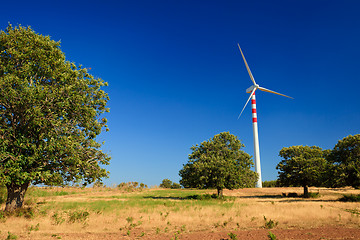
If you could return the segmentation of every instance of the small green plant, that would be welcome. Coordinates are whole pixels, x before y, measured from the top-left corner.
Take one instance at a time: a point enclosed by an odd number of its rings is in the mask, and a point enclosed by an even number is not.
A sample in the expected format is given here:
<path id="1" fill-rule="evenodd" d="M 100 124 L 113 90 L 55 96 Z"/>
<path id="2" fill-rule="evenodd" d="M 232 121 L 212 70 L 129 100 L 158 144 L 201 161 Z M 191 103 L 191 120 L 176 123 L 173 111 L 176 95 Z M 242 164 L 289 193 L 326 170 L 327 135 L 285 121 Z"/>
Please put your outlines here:
<path id="1" fill-rule="evenodd" d="M 128 223 L 132 223 L 134 219 L 133 217 L 127 217 L 126 220 Z"/>
<path id="2" fill-rule="evenodd" d="M 264 215 L 265 226 L 263 226 L 267 229 L 271 229 L 275 228 L 278 224 L 278 222 L 276 222 L 271 219 L 270 218 L 268 222 L 267 219 Z"/>
<path id="3" fill-rule="evenodd" d="M 127 236 L 130 236 L 131 232 L 129 229 L 127 232 Z"/>
<path id="4" fill-rule="evenodd" d="M 141 237 L 145 236 L 145 232 L 141 232 L 140 237 Z"/>
<path id="5" fill-rule="evenodd" d="M 156 230 L 156 234 L 159 234 L 161 230 L 159 230 L 161 229 L 157 227 Z"/>
<path id="6" fill-rule="evenodd" d="M 9 232 L 8 231 L 8 235 L 6 239 L 7 240 L 13 240 L 18 238 L 18 236 Z"/>
<path id="7" fill-rule="evenodd" d="M 29 228 L 28 226 L 28 232 L 30 235 L 31 231 L 38 231 L 39 229 L 40 224 L 39 223 L 34 226 L 32 224 Z"/>
<path id="8" fill-rule="evenodd" d="M 6 220 L 6 216 L 3 211 L 0 211 L 0 222 L 5 222 Z"/>
<path id="9" fill-rule="evenodd" d="M 275 237 L 275 233 L 274 235 L 273 233 L 269 231 L 268 235 L 268 239 L 271 240 L 277 240 L 276 235 Z"/>
<path id="10" fill-rule="evenodd" d="M 182 231 L 180 232 L 185 232 L 186 230 L 186 225 L 182 225 L 180 230 Z"/>
<path id="11" fill-rule="evenodd" d="M 178 233 L 176 233 L 178 232 L 174 233 L 174 238 L 171 238 L 171 240 L 178 240 Z"/>
<path id="12" fill-rule="evenodd" d="M 65 222 L 65 220 L 62 215 L 63 214 L 61 214 L 57 212 L 55 212 L 51 217 L 53 221 L 54 225 L 59 225 Z"/>
<path id="13" fill-rule="evenodd" d="M 231 240 L 237 240 L 237 235 L 231 232 L 227 234 L 229 235 L 227 236 L 229 236 Z"/>
<path id="14" fill-rule="evenodd" d="M 78 222 L 83 223 L 85 224 L 90 214 L 89 213 L 89 212 L 81 210 L 77 210 L 68 213 L 69 216 L 68 221 L 69 223 L 73 223 Z"/>

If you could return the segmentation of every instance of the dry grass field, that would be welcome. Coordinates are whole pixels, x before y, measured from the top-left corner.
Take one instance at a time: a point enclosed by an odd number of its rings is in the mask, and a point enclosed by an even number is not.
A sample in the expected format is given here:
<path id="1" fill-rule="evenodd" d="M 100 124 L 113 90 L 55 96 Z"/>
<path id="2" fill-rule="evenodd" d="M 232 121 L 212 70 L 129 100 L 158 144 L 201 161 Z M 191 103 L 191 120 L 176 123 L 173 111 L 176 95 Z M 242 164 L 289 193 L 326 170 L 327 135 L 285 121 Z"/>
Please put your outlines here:
<path id="1" fill-rule="evenodd" d="M 213 199 L 191 199 L 206 194 L 212 194 L 216 191 L 178 189 L 180 190 L 148 189 L 127 192 L 117 188 L 37 188 L 33 187 L 29 191 L 26 198 L 26 211 L 20 212 L 15 216 L 6 216 L 0 215 L 0 239 L 170 239 L 270 239 L 269 232 L 275 234 L 278 239 L 360 239 L 360 202 L 341 202 L 337 200 L 345 194 L 360 194 L 360 190 L 345 188 L 340 189 L 310 188 L 311 192 L 319 193 L 321 197 L 309 199 L 283 197 L 284 193 L 302 193 L 302 188 L 275 188 L 228 190 L 224 190 L 225 200 Z"/>

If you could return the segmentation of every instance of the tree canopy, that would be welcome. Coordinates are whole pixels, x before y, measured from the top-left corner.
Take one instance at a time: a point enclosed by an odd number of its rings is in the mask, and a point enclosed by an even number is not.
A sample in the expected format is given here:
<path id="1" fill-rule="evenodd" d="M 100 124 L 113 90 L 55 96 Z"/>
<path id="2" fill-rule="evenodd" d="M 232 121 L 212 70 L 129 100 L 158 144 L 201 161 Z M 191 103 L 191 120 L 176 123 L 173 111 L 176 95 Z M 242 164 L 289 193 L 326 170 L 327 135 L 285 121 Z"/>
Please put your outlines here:
<path id="1" fill-rule="evenodd" d="M 358 188 L 360 187 L 360 133 L 354 136 L 350 135 L 338 141 L 338 142 L 330 153 L 327 158 L 329 162 L 333 163 L 334 165 L 331 172 L 332 178 L 332 186 L 336 187 L 343 186 L 352 186 Z"/>
<path id="2" fill-rule="evenodd" d="M 227 132 L 223 132 L 216 135 L 212 138 L 197 145 L 191 147 L 192 152 L 189 156 L 189 160 L 187 164 L 184 164 L 183 169 L 180 170 L 179 174 L 181 178 L 180 184 L 186 188 L 198 188 L 203 189 L 214 188 L 218 190 L 218 195 L 222 197 L 223 189 L 232 189 L 248 187 L 253 187 L 257 179 L 257 174 L 249 168 L 254 165 L 250 155 L 241 150 L 244 146 L 237 137 Z"/>
<path id="3" fill-rule="evenodd" d="M 327 168 L 327 162 L 324 158 L 328 151 L 323 151 L 320 147 L 314 146 L 293 146 L 289 147 L 285 147 L 280 150 L 279 156 L 283 158 L 276 168 L 279 174 L 278 179 L 282 186 L 300 186 L 304 187 L 304 197 L 308 197 L 308 186 L 312 186 L 321 185 L 325 173 Z"/>
<path id="4" fill-rule="evenodd" d="M 6 186 L 8 190 L 6 210 L 10 211 L 22 205 L 24 195 L 29 184 L 64 185 L 73 182 L 80 182 L 85 185 L 106 176 L 108 172 L 99 165 L 109 164 L 110 157 L 99 149 L 102 144 L 96 141 L 96 136 L 100 134 L 103 129 L 107 129 L 106 118 L 100 118 L 101 114 L 108 111 L 106 107 L 108 96 L 101 88 L 108 84 L 101 79 L 97 78 L 88 73 L 87 69 L 66 60 L 64 54 L 60 48 L 60 42 L 52 41 L 50 37 L 37 34 L 30 27 L 14 26 L 9 25 L 6 30 L 0 32 L 0 179 Z"/>

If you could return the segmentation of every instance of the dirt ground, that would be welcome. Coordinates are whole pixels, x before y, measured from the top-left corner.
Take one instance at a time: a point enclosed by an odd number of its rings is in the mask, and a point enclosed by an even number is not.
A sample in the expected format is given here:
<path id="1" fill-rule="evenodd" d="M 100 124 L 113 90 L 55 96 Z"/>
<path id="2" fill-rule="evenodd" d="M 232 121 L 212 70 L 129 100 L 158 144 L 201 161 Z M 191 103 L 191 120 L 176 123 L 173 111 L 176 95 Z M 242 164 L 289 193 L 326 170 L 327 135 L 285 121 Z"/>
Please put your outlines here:
<path id="1" fill-rule="evenodd" d="M 270 232 L 275 234 L 277 240 L 285 240 L 289 239 L 298 240 L 339 240 L 339 239 L 348 240 L 360 239 L 360 229 L 335 226 L 307 229 L 272 229 L 274 230 L 261 229 L 237 231 L 230 231 L 237 236 L 233 239 L 246 240 L 261 240 L 270 239 L 268 235 Z M 170 234 L 158 234 L 141 236 L 141 231 L 138 231 L 129 236 L 117 233 L 111 234 L 78 233 L 70 234 L 61 234 L 61 239 L 67 240 L 74 239 L 106 239 L 110 240 L 121 239 L 125 240 L 130 239 L 157 240 L 169 240 L 173 239 L 186 240 L 230 240 L 229 232 L 204 232 L 182 233 L 178 235 Z"/>
<path id="2" fill-rule="evenodd" d="M 345 203 L 337 201 L 342 194 L 360 194 L 359 190 L 348 188 L 337 189 L 311 188 L 311 192 L 319 192 L 322 197 L 313 199 L 291 198 L 283 197 L 281 195 L 296 192 L 301 194 L 302 188 L 268 188 L 258 189 L 225 190 L 224 195 L 235 197 L 234 206 L 227 208 L 220 208 L 216 205 L 194 209 L 199 205 L 176 211 L 169 207 L 160 205 L 156 209 L 147 213 L 140 212 L 134 208 L 124 209 L 116 214 L 106 213 L 102 215 L 92 214 L 87 225 L 65 223 L 61 225 L 53 225 L 50 216 L 38 217 L 33 219 L 17 218 L 10 218 L 0 223 L 0 239 L 12 239 L 8 232 L 14 233 L 20 239 L 34 240 L 55 239 L 71 240 L 76 239 L 85 240 L 108 240 L 117 239 L 130 240 L 134 239 L 149 240 L 254 240 L 270 239 L 269 232 L 275 235 L 277 240 L 284 240 L 289 239 L 300 240 L 307 239 L 311 240 L 360 239 L 360 203 Z M 90 192 L 86 194 L 52 197 L 51 201 L 62 202 L 96 201 L 98 197 L 111 200 L 118 193 L 111 192 Z M 138 222 L 139 214 L 144 216 L 142 220 L 143 224 L 136 227 L 129 232 L 126 228 L 121 230 L 126 224 L 125 217 L 132 216 Z M 272 229 L 264 229 L 264 216 L 280 222 Z M 30 226 L 35 226 L 40 223 L 40 231 L 28 230 Z M 169 210 L 170 214 L 168 217 L 158 214 Z M 179 200 L 168 199 L 175 205 Z M 183 230 L 179 230 L 182 225 L 187 226 Z M 127 201 L 121 198 L 117 201 Z M 172 222 L 168 226 L 166 221 Z M 158 226 L 162 231 L 157 231 Z M 168 231 L 163 230 L 169 227 Z"/>

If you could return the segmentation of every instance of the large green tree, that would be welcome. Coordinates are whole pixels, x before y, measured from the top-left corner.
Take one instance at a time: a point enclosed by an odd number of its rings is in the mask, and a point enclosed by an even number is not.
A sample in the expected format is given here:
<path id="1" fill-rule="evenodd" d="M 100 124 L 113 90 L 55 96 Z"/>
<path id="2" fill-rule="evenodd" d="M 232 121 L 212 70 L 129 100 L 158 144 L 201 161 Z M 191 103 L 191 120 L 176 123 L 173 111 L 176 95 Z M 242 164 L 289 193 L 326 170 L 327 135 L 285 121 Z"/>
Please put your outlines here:
<path id="1" fill-rule="evenodd" d="M 283 158 L 276 168 L 278 171 L 278 179 L 281 186 L 302 186 L 304 189 L 304 198 L 309 196 L 308 186 L 317 186 L 322 185 L 327 168 L 327 162 L 324 157 L 328 154 L 328 151 L 323 151 L 320 147 L 314 146 L 292 146 L 290 147 L 285 147 L 280 151 L 279 156 Z"/>
<path id="2" fill-rule="evenodd" d="M 180 170 L 179 174 L 181 178 L 180 184 L 186 188 L 198 188 L 202 189 L 215 188 L 218 192 L 218 196 L 223 196 L 223 189 L 232 189 L 248 187 L 253 187 L 257 179 L 257 174 L 250 169 L 253 163 L 250 155 L 240 149 L 244 146 L 237 137 L 227 132 L 223 132 L 216 135 L 212 138 L 197 145 L 191 147 L 192 153 L 190 154 L 188 163 L 184 165 L 182 170 Z"/>
<path id="3" fill-rule="evenodd" d="M 22 206 L 25 194 L 29 184 L 62 185 L 77 182 L 87 184 L 100 179 L 109 173 L 100 166 L 109 164 L 109 156 L 100 150 L 101 144 L 96 141 L 96 136 L 100 134 L 103 129 L 107 129 L 106 118 L 100 118 L 101 114 L 108 111 L 106 107 L 108 96 L 101 88 L 106 85 L 104 81 L 89 74 L 86 69 L 66 60 L 59 43 L 50 39 L 50 37 L 37 34 L 29 27 L 15 26 L 9 25 L 6 30 L 0 32 L 0 180 L 7 188 L 6 211 L 11 211 Z"/>
<path id="4" fill-rule="evenodd" d="M 332 174 L 331 181 L 333 187 L 346 186 L 352 186 L 358 188 L 360 187 L 360 133 L 354 136 L 350 135 L 338 141 L 338 142 L 330 153 L 327 158 L 329 162 L 334 163 L 330 173 Z"/>

